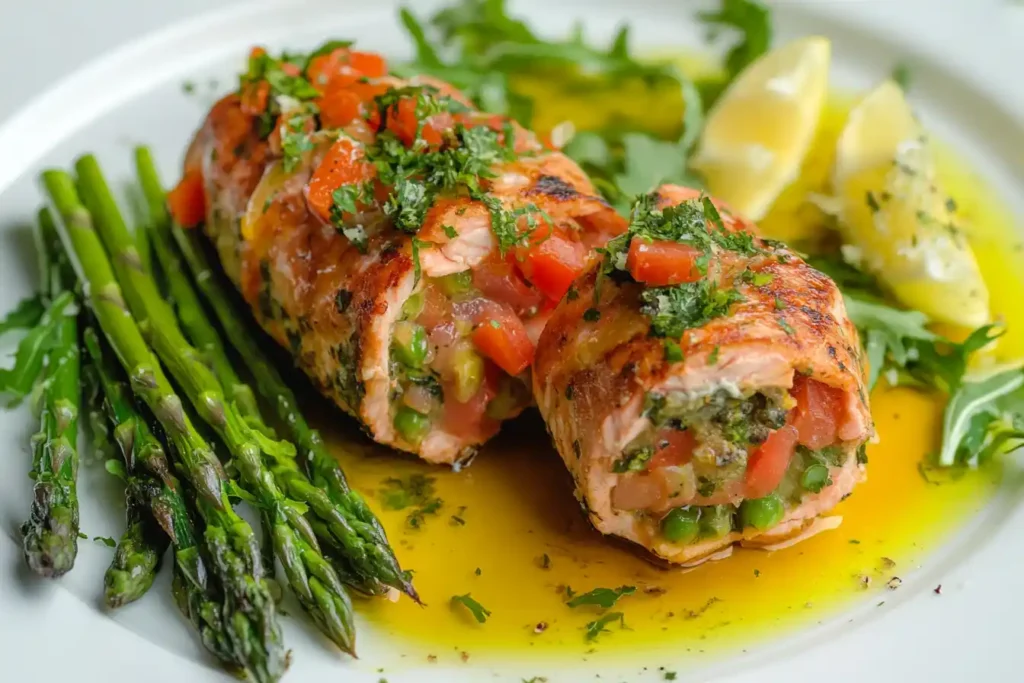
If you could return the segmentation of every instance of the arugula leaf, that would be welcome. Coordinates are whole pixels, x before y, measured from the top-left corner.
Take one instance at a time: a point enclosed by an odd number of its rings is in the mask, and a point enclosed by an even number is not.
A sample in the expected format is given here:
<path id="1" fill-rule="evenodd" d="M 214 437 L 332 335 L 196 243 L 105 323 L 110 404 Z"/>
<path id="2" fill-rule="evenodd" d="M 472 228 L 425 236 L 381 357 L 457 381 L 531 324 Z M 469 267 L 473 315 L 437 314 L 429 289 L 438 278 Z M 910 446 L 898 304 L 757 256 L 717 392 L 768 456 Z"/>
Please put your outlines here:
<path id="1" fill-rule="evenodd" d="M 716 33 L 723 27 L 739 35 L 727 53 L 725 63 L 730 81 L 751 63 L 770 49 L 772 41 L 772 26 L 770 10 L 756 0 L 722 0 L 718 12 L 700 12 L 698 17 Z"/>
<path id="2" fill-rule="evenodd" d="M 11 405 L 15 405 L 30 393 L 43 368 L 45 355 L 51 344 L 54 331 L 62 316 L 75 314 L 74 295 L 66 291 L 52 301 L 38 323 L 20 342 L 15 353 L 15 362 L 12 368 L 0 368 L 0 395 L 9 395 L 12 399 Z"/>
<path id="3" fill-rule="evenodd" d="M 454 606 L 460 604 L 467 608 L 478 623 L 485 623 L 488 617 L 491 616 L 491 612 L 484 607 L 477 601 L 471 597 L 470 593 L 458 596 L 452 596 L 450 603 Z"/>
<path id="4" fill-rule="evenodd" d="M 35 327 L 40 321 L 45 311 L 40 295 L 36 294 L 20 301 L 15 308 L 5 315 L 0 321 L 0 335 L 16 329 L 29 329 Z"/>
<path id="5" fill-rule="evenodd" d="M 621 612 L 610 612 L 601 616 L 596 620 L 586 624 L 586 639 L 589 641 L 596 639 L 601 633 L 610 630 L 606 627 L 616 621 L 620 622 L 620 628 L 626 628 L 624 620 L 624 614 Z"/>
<path id="6" fill-rule="evenodd" d="M 976 380 L 963 382 L 951 397 L 944 414 L 942 447 L 938 459 L 939 466 L 952 466 L 959 460 L 978 461 L 982 450 L 990 438 L 996 438 L 997 432 L 989 433 L 992 426 L 998 426 L 1002 432 L 1002 440 L 1021 437 L 1021 422 L 1024 416 L 1020 409 L 1024 407 L 1024 401 L 1018 400 L 1017 413 L 1008 415 L 1006 411 L 1000 411 L 997 406 L 997 400 L 1012 393 L 1024 386 L 1024 372 L 1019 368 L 1013 368 Z M 999 425 L 992 424 L 997 420 L 1001 421 Z"/>
<path id="7" fill-rule="evenodd" d="M 568 601 L 567 605 L 571 608 L 587 605 L 595 605 L 605 609 L 610 608 L 621 598 L 635 593 L 637 587 L 624 585 L 616 589 L 604 588 L 596 588 L 586 593 L 580 594 Z"/>

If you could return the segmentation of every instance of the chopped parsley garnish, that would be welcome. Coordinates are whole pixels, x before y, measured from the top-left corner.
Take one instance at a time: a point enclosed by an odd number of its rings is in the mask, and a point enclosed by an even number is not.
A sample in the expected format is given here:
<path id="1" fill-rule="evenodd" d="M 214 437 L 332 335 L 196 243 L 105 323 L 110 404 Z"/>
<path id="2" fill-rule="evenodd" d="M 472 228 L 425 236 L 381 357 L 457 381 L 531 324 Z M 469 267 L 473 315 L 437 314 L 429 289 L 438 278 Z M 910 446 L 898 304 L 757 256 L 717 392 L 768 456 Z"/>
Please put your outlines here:
<path id="1" fill-rule="evenodd" d="M 405 510 L 409 508 L 413 508 L 407 515 L 406 522 L 408 526 L 415 529 L 421 527 L 425 520 L 426 515 L 432 515 L 437 513 L 443 505 L 443 500 L 435 495 L 434 478 L 414 473 L 405 479 L 397 478 L 388 478 L 383 481 L 383 486 L 378 493 L 383 508 L 387 510 Z"/>
<path id="2" fill-rule="evenodd" d="M 618 620 L 621 628 L 626 628 L 624 620 L 624 614 L 621 612 L 610 612 L 600 616 L 597 620 L 586 623 L 586 639 L 590 641 L 595 639 L 603 632 L 609 631 L 608 626 Z"/>
<path id="3" fill-rule="evenodd" d="M 644 447 L 631 452 L 625 455 L 614 462 L 611 470 L 616 473 L 637 472 L 645 470 L 648 463 L 655 453 L 653 447 Z"/>
<path id="4" fill-rule="evenodd" d="M 592 605 L 597 606 L 603 609 L 610 609 L 621 598 L 635 593 L 637 587 L 625 585 L 615 589 L 605 588 L 596 588 L 586 593 L 579 594 L 569 600 L 566 604 L 571 608 L 587 605 Z"/>
<path id="5" fill-rule="evenodd" d="M 284 131 L 281 136 L 281 146 L 283 158 L 283 165 L 285 172 L 290 173 L 296 169 L 305 154 L 315 148 L 310 134 L 306 130 L 306 125 L 309 120 L 309 116 L 316 113 L 315 105 L 309 104 L 306 108 L 297 111 L 289 116 L 284 123 Z"/>
<path id="6" fill-rule="evenodd" d="M 676 342 L 670 339 L 666 339 L 664 342 L 664 356 L 666 361 L 671 362 L 680 362 L 684 360 L 684 354 L 680 345 Z"/>
<path id="7" fill-rule="evenodd" d="M 466 595 L 454 596 L 451 599 L 452 606 L 461 605 L 465 607 L 480 624 L 485 623 L 488 617 L 491 616 L 491 612 L 480 604 L 480 603 L 471 597 L 471 594 L 467 593 Z"/>
<path id="8" fill-rule="evenodd" d="M 91 539 L 95 542 L 101 543 L 106 546 L 110 548 L 114 548 L 117 544 L 116 540 L 110 537 L 96 536 Z"/>
<path id="9" fill-rule="evenodd" d="M 666 287 L 648 288 L 640 294 L 643 305 L 641 311 L 651 319 L 651 332 L 654 336 L 679 339 L 686 330 L 701 326 L 713 319 L 726 315 L 733 304 L 743 300 L 742 295 L 734 289 L 719 289 L 717 285 L 706 280 Z"/>
<path id="10" fill-rule="evenodd" d="M 599 310 L 595 308 L 589 308 L 583 312 L 583 319 L 588 322 L 596 322 L 600 320 L 601 314 Z"/>

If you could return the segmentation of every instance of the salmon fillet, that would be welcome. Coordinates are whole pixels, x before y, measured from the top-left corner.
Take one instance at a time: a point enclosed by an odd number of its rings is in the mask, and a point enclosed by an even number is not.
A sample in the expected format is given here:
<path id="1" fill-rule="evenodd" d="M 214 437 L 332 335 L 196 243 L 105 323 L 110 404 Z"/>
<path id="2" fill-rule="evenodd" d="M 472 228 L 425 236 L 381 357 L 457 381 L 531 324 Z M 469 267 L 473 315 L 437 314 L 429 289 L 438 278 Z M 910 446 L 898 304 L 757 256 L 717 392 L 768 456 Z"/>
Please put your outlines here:
<path id="1" fill-rule="evenodd" d="M 708 273 L 686 286 L 695 288 L 714 277 L 717 295 L 729 302 L 719 314 L 672 335 L 659 334 L 650 312 L 669 296 L 634 279 L 621 263 L 592 268 L 555 310 L 539 340 L 533 376 L 534 395 L 559 454 L 575 480 L 576 496 L 597 530 L 632 541 L 669 563 L 690 564 L 726 555 L 735 542 L 773 547 L 835 525 L 838 519 L 818 519 L 843 499 L 864 476 L 862 446 L 872 433 L 861 346 L 836 285 L 781 244 L 756 238 L 730 240 L 729 235 L 752 235 L 754 228 L 720 208 L 722 226 L 706 225 L 723 247 L 710 247 Z M 700 226 L 706 214 L 698 191 L 667 185 L 651 196 L 655 208 L 642 219 L 648 223 L 666 220 L 661 212 L 674 205 L 698 212 Z M 765 453 L 782 453 L 770 468 Z"/>
<path id="2" fill-rule="evenodd" d="M 255 52 L 240 92 L 228 95 L 213 106 L 187 152 L 185 172 L 201 174 L 207 211 L 204 226 L 230 279 L 237 285 L 262 328 L 290 352 L 321 392 L 362 424 L 373 440 L 437 463 L 462 464 L 509 419 L 531 403 L 527 368 L 508 366 L 524 354 L 532 361 L 533 347 L 554 302 L 535 286 L 509 251 L 530 249 L 526 236 L 540 221 L 580 253 L 625 229 L 627 223 L 601 198 L 580 168 L 561 153 L 544 148 L 533 135 L 513 121 L 475 111 L 454 87 L 431 78 L 400 79 L 355 68 L 379 57 L 340 48 L 309 61 L 304 72 Z M 390 207 L 405 200 L 388 176 L 402 173 L 399 162 L 379 161 L 388 154 L 408 165 L 427 153 L 447 161 L 471 143 L 498 157 L 465 182 L 436 191 L 413 226 L 395 226 L 406 214 Z M 321 91 L 304 102 L 278 93 L 269 84 L 303 77 Z M 331 206 L 329 216 L 318 201 L 339 202 L 330 192 L 347 187 L 359 194 L 356 211 Z M 519 331 L 496 339 L 477 332 L 481 324 Z M 337 171 L 353 176 L 324 192 L 322 179 Z M 495 222 L 499 216 L 510 222 L 500 240 Z M 337 102 L 357 107 L 346 120 Z M 265 81 L 251 75 L 274 71 Z M 416 176 L 420 189 L 431 182 Z M 423 178 L 442 168 L 422 170 Z"/>

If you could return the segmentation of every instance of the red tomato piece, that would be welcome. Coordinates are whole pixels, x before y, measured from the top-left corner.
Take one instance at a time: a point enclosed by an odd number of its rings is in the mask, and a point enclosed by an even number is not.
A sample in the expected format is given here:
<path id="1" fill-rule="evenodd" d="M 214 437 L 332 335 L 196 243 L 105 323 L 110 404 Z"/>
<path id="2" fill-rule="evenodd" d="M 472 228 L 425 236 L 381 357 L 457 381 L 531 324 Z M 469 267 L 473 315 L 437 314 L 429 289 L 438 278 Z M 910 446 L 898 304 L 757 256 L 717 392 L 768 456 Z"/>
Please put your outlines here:
<path id="1" fill-rule="evenodd" d="M 167 196 L 168 208 L 173 218 L 182 226 L 188 228 L 193 228 L 205 219 L 206 205 L 204 182 L 201 172 L 197 170 L 192 170 L 187 172 L 175 188 L 169 192 Z"/>
<path id="2" fill-rule="evenodd" d="M 696 438 L 691 430 L 679 430 L 671 429 L 658 434 L 655 439 L 656 450 L 648 465 L 649 471 L 669 466 L 681 466 L 691 461 L 693 452 L 697 445 Z"/>
<path id="3" fill-rule="evenodd" d="M 488 261 L 479 265 L 473 272 L 473 284 L 484 296 L 495 301 L 509 305 L 518 313 L 522 314 L 535 307 L 539 306 L 544 298 L 538 290 L 531 287 L 522 277 L 513 265 L 506 261 Z"/>
<path id="4" fill-rule="evenodd" d="M 241 95 L 241 108 L 244 113 L 249 116 L 258 116 L 266 110 L 269 98 L 270 86 L 265 80 L 246 84 Z"/>
<path id="5" fill-rule="evenodd" d="M 379 54 L 366 52 L 351 52 L 349 56 L 349 65 L 363 76 L 369 78 L 381 78 L 387 75 L 387 64 L 385 59 Z"/>
<path id="6" fill-rule="evenodd" d="M 443 137 L 443 133 L 452 127 L 454 121 L 450 113 L 440 113 L 429 117 L 422 122 L 422 127 L 416 111 L 417 106 L 416 99 L 412 97 L 404 97 L 389 109 L 387 119 L 387 128 L 393 132 L 407 146 L 412 146 L 418 137 L 424 140 L 428 145 L 435 146 L 441 144 Z"/>
<path id="7" fill-rule="evenodd" d="M 488 307 L 481 315 L 472 335 L 473 343 L 480 352 L 496 364 L 509 375 L 518 375 L 529 366 L 533 359 L 534 347 L 521 320 L 508 306 L 495 305 Z"/>
<path id="8" fill-rule="evenodd" d="M 331 220 L 330 210 L 333 204 L 333 192 L 344 185 L 360 184 L 371 178 L 374 172 L 373 166 L 365 161 L 362 150 L 354 141 L 343 138 L 335 142 L 314 172 L 307 186 L 307 203 L 312 211 L 326 221 Z"/>
<path id="9" fill-rule="evenodd" d="M 350 89 L 340 88 L 332 88 L 316 101 L 320 111 L 320 119 L 323 128 L 341 128 L 356 120 L 361 114 L 362 101 L 357 93 Z"/>
<path id="10" fill-rule="evenodd" d="M 697 263 L 702 252 L 693 246 L 669 241 L 649 241 L 635 237 L 631 242 L 626 262 L 628 270 L 637 281 L 653 286 L 666 286 L 697 281 L 703 276 Z"/>
<path id="11" fill-rule="evenodd" d="M 750 454 L 747 464 L 744 482 L 744 496 L 751 499 L 764 497 L 776 489 L 784 476 L 795 449 L 798 437 L 796 428 L 788 424 L 770 434 L 768 439 Z"/>
<path id="12" fill-rule="evenodd" d="M 816 450 L 834 444 L 837 438 L 838 425 L 844 414 L 844 391 L 813 380 L 797 373 L 791 393 L 797 402 L 790 421 L 799 434 L 799 443 L 809 449 Z"/>
<path id="13" fill-rule="evenodd" d="M 517 249 L 520 269 L 528 280 L 550 299 L 557 301 L 563 297 L 573 282 L 586 267 L 586 249 L 582 244 L 563 238 L 556 233 L 530 246 Z"/>

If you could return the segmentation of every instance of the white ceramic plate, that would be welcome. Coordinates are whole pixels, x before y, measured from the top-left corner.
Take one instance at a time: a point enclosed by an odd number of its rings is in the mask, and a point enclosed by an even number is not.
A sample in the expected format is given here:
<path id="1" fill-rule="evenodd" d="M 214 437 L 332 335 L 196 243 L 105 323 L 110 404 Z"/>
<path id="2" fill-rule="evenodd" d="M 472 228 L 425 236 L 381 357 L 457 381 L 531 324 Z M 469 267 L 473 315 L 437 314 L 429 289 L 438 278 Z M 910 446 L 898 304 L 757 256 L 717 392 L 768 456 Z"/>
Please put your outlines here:
<path id="1" fill-rule="evenodd" d="M 1024 606 L 1024 505 L 1024 472 L 1011 462 L 1000 495 L 955 538 L 904 579 L 903 587 L 877 608 L 876 599 L 805 630 L 781 634 L 778 640 L 713 660 L 668 655 L 659 660 L 620 658 L 598 662 L 517 659 L 446 667 L 402 660 L 402 648 L 361 625 L 361 660 L 351 663 L 321 645 L 303 624 L 286 622 L 286 637 L 296 654 L 287 680 L 410 681 L 444 683 L 521 680 L 542 674 L 550 681 L 662 681 L 659 665 L 678 671 L 680 681 L 851 681 L 964 680 L 969 676 L 991 681 L 1021 681 L 1019 616 Z M 358 38 L 361 46 L 399 57 L 409 51 L 395 21 L 395 2 L 297 1 L 230 7 L 147 35 L 92 62 L 40 94 L 0 126 L 0 311 L 32 291 L 36 276 L 28 226 L 40 199 L 34 180 L 42 166 L 67 164 L 86 149 L 99 155 L 111 177 L 128 182 L 131 145 L 143 141 L 154 147 L 166 178 L 174 177 L 185 142 L 219 89 L 206 90 L 209 79 L 231 84 L 243 53 L 253 43 L 304 48 L 330 36 Z M 1024 10 L 1010 2 L 831 2 L 779 3 L 775 12 L 778 40 L 813 33 L 828 35 L 834 43 L 834 83 L 861 88 L 882 77 L 898 61 L 910 63 L 914 76 L 913 100 L 932 129 L 955 146 L 1007 197 L 1019 217 L 1024 209 L 1024 84 L 1018 72 L 1024 62 Z M 110 551 L 83 541 L 75 571 L 56 584 L 34 580 L 22 568 L 16 530 L 29 505 L 27 442 L 35 421 L 23 410 L 0 414 L 0 611 L 0 681 L 52 681 L 133 680 L 191 682 L 227 680 L 209 664 L 174 610 L 165 587 L 111 618 L 99 611 L 99 588 Z M 651 48 L 700 44 L 701 30 L 692 21 L 693 5 L 667 0 L 576 0 L 572 2 L 519 2 L 512 5 L 545 31 L 558 32 L 583 17 L 594 36 L 605 37 L 624 19 L 634 24 L 634 41 Z M 117 536 L 120 520 L 115 482 L 98 467 L 82 467 L 82 528 L 92 535 Z M 131 14 L 137 3 L 105 1 L 77 19 L 38 36 L 66 56 L 97 49 L 86 30 L 94 23 L 124 40 L 110 27 Z M 3 71 L 23 93 L 33 70 L 8 62 Z M 194 80 L 208 97 L 183 96 L 181 83 Z M 8 24 L 1 28 L 36 35 L 43 26 Z M 30 10 L 45 21 L 51 16 L 38 5 Z M 94 5 L 68 0 L 63 9 Z M 938 582 L 945 586 L 940 598 L 931 591 Z M 422 13 L 433 3 L 414 3 Z"/>

